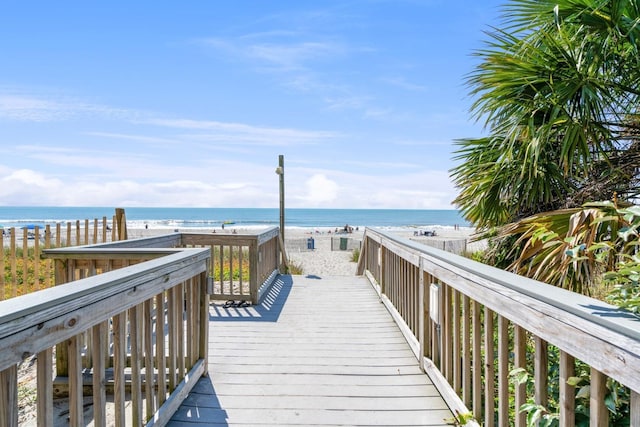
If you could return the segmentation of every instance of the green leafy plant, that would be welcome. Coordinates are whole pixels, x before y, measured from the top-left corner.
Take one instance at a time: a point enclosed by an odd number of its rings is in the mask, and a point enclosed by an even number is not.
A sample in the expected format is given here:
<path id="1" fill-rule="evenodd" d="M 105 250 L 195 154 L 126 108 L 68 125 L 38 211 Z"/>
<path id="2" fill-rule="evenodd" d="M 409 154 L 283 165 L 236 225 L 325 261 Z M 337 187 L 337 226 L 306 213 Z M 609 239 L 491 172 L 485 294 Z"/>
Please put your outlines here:
<path id="1" fill-rule="evenodd" d="M 556 410 L 548 408 L 536 403 L 529 397 L 528 401 L 519 408 L 517 408 L 519 412 L 525 412 L 527 415 L 526 421 L 528 427 L 535 427 L 539 426 L 550 427 L 558 424 L 559 414 Z M 527 384 L 527 388 L 533 388 L 533 381 L 525 368 L 516 368 L 509 372 L 510 381 L 515 385 Z"/>
<path id="2" fill-rule="evenodd" d="M 447 424 L 452 425 L 457 427 L 460 426 L 465 426 L 468 422 L 475 421 L 474 415 L 470 412 L 462 413 L 456 410 L 454 415 L 455 416 L 444 420 Z"/>

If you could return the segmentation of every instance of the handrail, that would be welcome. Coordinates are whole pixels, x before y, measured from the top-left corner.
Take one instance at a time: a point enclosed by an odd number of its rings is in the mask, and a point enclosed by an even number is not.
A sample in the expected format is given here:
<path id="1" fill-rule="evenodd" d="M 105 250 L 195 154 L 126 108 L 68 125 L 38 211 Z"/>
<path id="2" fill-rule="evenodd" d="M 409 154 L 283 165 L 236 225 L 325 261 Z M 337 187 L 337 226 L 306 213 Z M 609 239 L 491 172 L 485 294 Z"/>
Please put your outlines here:
<path id="1" fill-rule="evenodd" d="M 39 425 L 53 425 L 52 346 L 64 347 L 68 353 L 70 425 L 83 425 L 83 381 L 87 361 L 91 368 L 95 425 L 106 425 L 106 360 L 112 358 L 115 414 L 117 423 L 125 423 L 125 367 L 131 366 L 131 418 L 140 426 L 145 420 L 160 426 L 168 420 L 167 411 L 172 411 L 186 393 L 174 393 L 178 390 L 189 390 L 207 369 L 208 303 L 206 272 L 210 251 L 202 249 L 169 250 L 163 257 L 67 283 L 0 303 L 0 399 L 8 404 L 0 405 L 0 425 L 14 426 L 18 424 L 18 389 L 17 364 L 33 354 L 37 354 L 38 376 L 37 395 Z M 165 335 L 152 332 L 169 330 L 166 343 Z"/>
<path id="2" fill-rule="evenodd" d="M 255 234 L 200 233 L 192 232 L 178 232 L 144 238 L 68 248 L 45 249 L 42 257 L 56 259 L 56 271 L 60 277 L 56 278 L 56 283 L 62 283 L 92 274 L 89 270 L 119 268 L 121 263 L 139 262 L 164 255 L 163 248 L 209 247 L 211 251 L 211 259 L 209 269 L 211 298 L 221 300 L 230 299 L 247 300 L 257 305 L 272 282 L 278 270 L 278 251 L 282 250 L 278 242 L 279 231 L 278 227 L 272 227 Z M 72 264 L 65 264 L 68 260 Z"/>
<path id="3" fill-rule="evenodd" d="M 572 377 L 576 359 L 591 367 L 591 419 L 607 423 L 607 410 L 604 404 L 606 375 L 631 389 L 634 421 L 640 417 L 640 337 L 640 321 L 629 313 L 597 300 L 526 278 L 374 229 L 366 228 L 357 272 L 367 275 L 380 293 L 381 297 L 401 324 L 419 360 L 423 360 L 425 368 L 445 390 L 442 395 L 455 395 L 449 403 L 459 412 L 465 412 L 471 404 L 475 417 L 490 426 L 496 418 L 501 425 L 524 425 L 523 415 L 510 415 L 518 412 L 509 406 L 509 372 L 515 368 L 532 368 L 536 383 L 535 396 L 527 396 L 522 387 L 516 387 L 515 401 L 518 408 L 530 398 L 544 407 L 547 403 L 547 346 L 556 346 L 560 351 L 562 379 Z M 570 425 L 574 422 L 575 390 L 564 380 L 559 383 L 563 405 L 560 414 L 561 425 Z M 535 345 L 533 368 L 526 365 L 526 338 Z M 494 337 L 498 337 L 497 353 L 494 347 Z M 493 397 L 498 399 L 499 406 L 495 409 Z M 479 361 L 473 354 L 482 355 Z"/>
<path id="4" fill-rule="evenodd" d="M 0 426 L 18 425 L 18 379 L 17 364 L 36 353 L 38 380 L 38 425 L 52 425 L 53 397 L 69 396 L 71 425 L 83 425 L 83 390 L 93 395 L 95 425 L 105 425 L 106 388 L 113 389 L 116 423 L 124 424 L 126 419 L 132 419 L 135 425 L 164 425 L 196 382 L 207 371 L 208 303 L 210 298 L 229 298 L 250 300 L 257 304 L 272 281 L 278 268 L 278 228 L 273 228 L 257 234 L 173 233 L 161 236 L 76 247 L 45 249 L 42 256 L 54 260 L 56 287 L 0 302 L 0 401 L 9 403 L 0 405 Z M 125 407 L 125 383 L 131 390 L 131 398 Z M 58 375 L 52 383 L 53 371 Z"/>

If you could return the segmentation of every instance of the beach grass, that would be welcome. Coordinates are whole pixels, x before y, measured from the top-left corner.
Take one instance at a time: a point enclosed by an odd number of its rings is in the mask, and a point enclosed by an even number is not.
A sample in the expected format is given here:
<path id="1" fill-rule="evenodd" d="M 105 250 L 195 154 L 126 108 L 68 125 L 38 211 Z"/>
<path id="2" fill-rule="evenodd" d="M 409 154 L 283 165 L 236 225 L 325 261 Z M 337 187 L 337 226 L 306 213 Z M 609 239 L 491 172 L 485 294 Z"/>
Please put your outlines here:
<path id="1" fill-rule="evenodd" d="M 359 260 L 360 254 L 360 250 L 361 249 L 357 248 L 353 250 L 351 256 L 351 261 L 357 263 Z"/>
<path id="2" fill-rule="evenodd" d="M 0 291 L 0 298 L 5 299 L 30 293 L 43 288 L 45 283 L 54 283 L 54 273 L 53 268 L 50 268 L 50 260 L 40 259 L 35 260 L 35 252 L 34 248 L 29 248 L 25 254 L 23 248 L 17 248 L 13 257 L 9 249 L 4 249 L 4 266 L 2 288 Z M 36 272 L 36 263 L 38 264 L 37 273 Z"/>

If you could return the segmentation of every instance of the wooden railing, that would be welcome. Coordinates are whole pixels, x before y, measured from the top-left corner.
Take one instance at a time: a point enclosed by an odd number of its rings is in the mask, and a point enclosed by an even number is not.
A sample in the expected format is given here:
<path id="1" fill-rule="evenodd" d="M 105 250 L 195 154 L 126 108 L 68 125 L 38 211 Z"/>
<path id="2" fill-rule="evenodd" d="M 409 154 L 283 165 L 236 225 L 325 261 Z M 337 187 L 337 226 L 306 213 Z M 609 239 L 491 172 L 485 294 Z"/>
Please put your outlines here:
<path id="1" fill-rule="evenodd" d="M 557 288 L 376 230 L 366 229 L 357 272 L 369 278 L 410 342 L 417 357 L 455 413 L 472 416 L 484 426 L 524 426 L 526 414 L 519 409 L 526 403 L 547 408 L 551 390 L 558 390 L 559 426 L 575 426 L 577 404 L 583 397 L 576 398 L 576 366 L 590 370 L 588 401 L 590 426 L 608 426 L 609 414 L 606 403 L 611 401 L 607 387 L 613 379 L 626 388 L 629 394 L 630 425 L 640 427 L 640 320 L 627 313 L 600 301 Z M 527 371 L 533 379 L 533 386 L 513 381 L 515 374 Z M 552 375 L 550 359 L 558 355 L 558 372 Z"/>
<path id="2" fill-rule="evenodd" d="M 265 293 L 278 271 L 278 254 L 280 249 L 278 242 L 279 228 L 274 227 L 255 235 L 243 234 L 228 234 L 214 233 L 204 234 L 182 233 L 182 245 L 190 247 L 194 246 L 209 247 L 211 251 L 211 264 L 209 270 L 212 279 L 210 293 L 212 299 L 221 300 L 245 300 L 257 304 Z"/>
<path id="3" fill-rule="evenodd" d="M 158 256 L 153 249 L 164 248 L 205 247 L 210 249 L 210 261 L 208 270 L 210 279 L 210 287 L 209 292 L 212 299 L 219 300 L 227 299 L 244 300 L 257 304 L 278 272 L 279 237 L 279 229 L 275 227 L 256 234 L 188 233 L 176 233 L 131 240 L 123 240 L 106 244 L 92 245 L 87 247 L 44 250 L 43 257 L 55 259 L 56 283 L 64 283 Z M 140 251 L 145 248 L 151 251 Z M 102 252 L 103 248 L 109 251 Z"/>
<path id="4" fill-rule="evenodd" d="M 0 302 L 0 402 L 9 402 L 0 406 L 0 426 L 18 426 L 18 364 L 36 354 L 38 425 L 51 425 L 54 398 L 68 397 L 71 426 L 84 425 L 83 394 L 92 396 L 94 426 L 106 425 L 105 405 L 107 392 L 113 393 L 114 418 L 109 425 L 163 425 L 177 408 L 197 379 L 206 371 L 208 327 L 208 304 L 212 291 L 214 298 L 245 299 L 257 303 L 278 271 L 278 228 L 273 228 L 257 235 L 172 233 L 167 235 L 79 247 L 43 250 L 43 256 L 54 261 L 56 287 Z M 214 271 L 224 271 L 219 278 L 214 277 Z"/>
<path id="5" fill-rule="evenodd" d="M 95 426 L 115 425 L 164 425 L 188 391 L 207 368 L 208 307 L 207 270 L 209 251 L 200 249 L 154 251 L 152 256 L 157 258 L 139 264 L 120 268 L 5 301 L 0 302 L 0 426 L 17 426 L 19 422 L 18 396 L 20 387 L 26 387 L 18 379 L 18 363 L 36 355 L 37 424 L 43 426 L 54 426 L 54 397 L 59 390 L 53 383 L 53 348 L 66 354 L 63 370 L 67 375 L 68 417 L 70 426 L 83 426 L 92 419 Z M 92 411 L 85 411 L 84 395 L 90 395 Z M 95 272 L 106 267 L 94 262 L 93 267 Z M 113 260 L 125 260 L 114 254 Z M 106 399 L 108 389 L 113 398 Z M 109 404 L 113 408 L 106 417 Z M 106 270 L 119 263 L 114 261 Z M 130 253 L 132 260 L 138 256 Z M 80 255 L 77 264 L 82 264 Z"/>

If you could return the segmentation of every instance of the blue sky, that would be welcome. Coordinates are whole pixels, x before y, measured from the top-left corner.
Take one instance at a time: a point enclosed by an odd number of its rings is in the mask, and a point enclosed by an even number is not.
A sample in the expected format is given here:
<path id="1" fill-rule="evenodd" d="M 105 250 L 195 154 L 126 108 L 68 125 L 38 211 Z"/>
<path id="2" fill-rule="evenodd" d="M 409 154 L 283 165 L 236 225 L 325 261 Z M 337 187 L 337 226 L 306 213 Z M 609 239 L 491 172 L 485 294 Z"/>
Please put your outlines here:
<path id="1" fill-rule="evenodd" d="M 65 1 L 3 2 L 0 6 L 0 206 L 101 206 L 278 207 L 278 176 L 274 173 L 280 153 L 285 156 L 286 203 L 288 207 L 321 208 L 390 208 L 449 209 L 457 192 L 449 178 L 455 139 L 482 135 L 482 126 L 470 119 L 468 91 L 463 79 L 474 67 L 473 51 L 481 47 L 489 26 L 498 23 L 500 1 L 397 0 L 239 1 Z"/>

